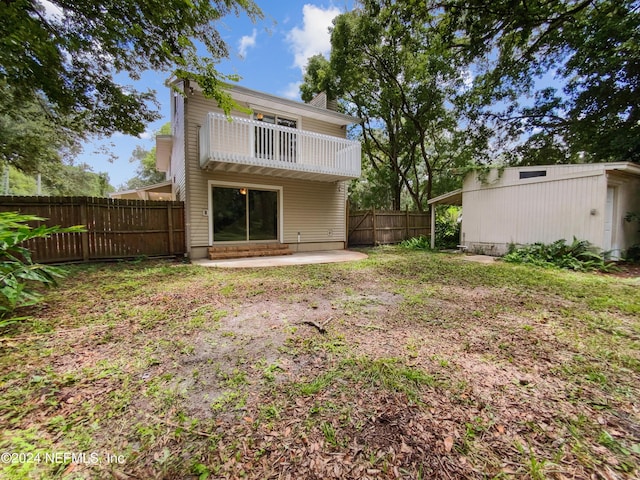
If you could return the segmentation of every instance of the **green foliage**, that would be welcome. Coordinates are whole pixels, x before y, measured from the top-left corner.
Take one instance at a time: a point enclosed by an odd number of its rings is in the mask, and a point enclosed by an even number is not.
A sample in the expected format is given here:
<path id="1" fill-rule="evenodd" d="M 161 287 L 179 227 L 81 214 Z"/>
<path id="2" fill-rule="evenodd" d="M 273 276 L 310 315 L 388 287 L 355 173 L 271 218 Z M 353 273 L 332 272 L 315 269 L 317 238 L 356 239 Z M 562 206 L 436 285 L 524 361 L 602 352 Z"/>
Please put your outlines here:
<path id="1" fill-rule="evenodd" d="M 569 245 L 564 238 L 549 244 L 537 243 L 521 247 L 510 245 L 508 253 L 503 257 L 503 261 L 514 263 L 526 263 L 546 267 L 555 267 L 580 271 L 590 271 L 594 270 L 605 271 L 610 271 L 613 267 L 606 263 L 602 253 L 587 241 L 579 240 L 574 237 L 573 242 Z"/>
<path id="2" fill-rule="evenodd" d="M 409 239 L 405 240 L 400 243 L 400 247 L 411 250 L 429 250 L 431 249 L 430 245 L 430 241 L 429 237 L 425 236 L 420 236 L 418 237 L 413 237 Z"/>
<path id="3" fill-rule="evenodd" d="M 405 193 L 415 209 L 422 211 L 436 188 L 446 189 L 451 187 L 452 170 L 468 163 L 475 154 L 479 156 L 485 145 L 485 132 L 480 128 L 470 131 L 461 120 L 470 108 L 461 111 L 457 102 L 458 95 L 465 87 L 466 67 L 436 26 L 442 13 L 415 15 L 416 7 L 410 2 L 384 2 L 365 0 L 358 9 L 336 16 L 331 36 L 332 49 L 329 62 L 318 55 L 309 61 L 301 90 L 306 100 L 321 91 L 326 91 L 328 96 L 342 99 L 344 110 L 364 120 L 359 127 L 364 159 L 370 170 L 367 181 L 377 192 L 387 191 L 387 196 L 377 194 L 369 198 L 361 191 L 363 203 L 378 203 L 389 198 L 384 208 L 401 209 Z"/>
<path id="4" fill-rule="evenodd" d="M 455 206 L 436 206 L 435 233 L 435 242 L 438 249 L 456 248 L 460 241 L 460 233 L 461 225 L 460 221 L 461 207 Z"/>
<path id="5" fill-rule="evenodd" d="M 389 186 L 393 181 L 393 174 L 390 168 L 385 165 L 381 165 L 377 168 L 373 168 L 370 162 L 364 162 L 362 166 L 362 173 L 360 178 L 352 181 L 349 186 L 349 197 L 350 207 L 352 210 L 387 209 L 391 208 L 394 202 L 393 191 Z"/>
<path id="6" fill-rule="evenodd" d="M 442 29 L 447 32 L 456 48 L 478 67 L 469 99 L 485 106 L 477 121 L 495 128 L 496 142 L 512 163 L 532 164 L 589 161 L 640 161 L 640 128 L 637 101 L 640 71 L 637 67 L 640 62 L 640 13 L 636 0 L 610 0 L 533 2 L 497 0 L 488 8 L 483 0 L 448 0 L 445 4 L 447 22 L 441 22 Z M 440 2 L 427 2 L 425 10 L 434 11 L 444 8 Z M 548 87 L 552 76 L 554 87 Z"/>
<path id="7" fill-rule="evenodd" d="M 640 226 L 640 213 L 638 212 L 628 212 L 625 217 L 625 220 L 628 222 L 637 222 Z"/>
<path id="8" fill-rule="evenodd" d="M 151 150 L 146 150 L 140 146 L 136 146 L 129 161 L 132 163 L 139 163 L 136 172 L 136 176 L 128 180 L 125 185 L 121 186 L 119 190 L 131 190 L 158 183 L 165 181 L 166 177 L 164 172 L 160 172 L 156 170 L 156 149 L 155 145 Z M 169 121 L 161 127 L 156 133 L 156 135 L 171 135 L 171 125 Z"/>
<path id="9" fill-rule="evenodd" d="M 336 80 L 329 61 L 320 53 L 309 58 L 308 62 L 306 66 L 303 81 L 300 87 L 301 95 L 301 99 L 306 102 L 312 100 L 315 95 L 320 92 L 325 92 L 330 100 L 336 99 L 338 93 L 335 83 Z"/>
<path id="10" fill-rule="evenodd" d="M 460 224 L 459 220 L 461 211 L 461 207 L 455 206 L 436 206 L 436 220 L 435 245 L 437 249 L 456 248 L 459 242 L 460 230 Z M 426 236 L 420 236 L 408 239 L 400 243 L 400 247 L 412 250 L 431 250 L 430 238 Z"/>
<path id="11" fill-rule="evenodd" d="M 9 86 L 0 73 L 0 161 L 5 164 L 13 165 L 28 173 L 35 173 L 58 163 L 66 156 L 71 154 L 77 148 L 79 139 L 78 135 L 73 133 L 62 120 L 58 121 L 53 118 L 51 109 L 42 96 L 36 94 L 31 97 L 26 97 Z M 3 70 L 0 63 L 0 72 Z"/>
<path id="12" fill-rule="evenodd" d="M 64 143 L 94 135 L 109 135 L 115 132 L 136 135 L 143 133 L 147 123 L 158 118 L 154 91 L 139 91 L 115 81 L 114 73 L 126 72 L 132 80 L 137 80 L 143 72 L 150 70 L 161 72 L 174 71 L 175 78 L 199 80 L 206 95 L 222 100 L 230 98 L 222 92 L 221 81 L 237 78 L 220 74 L 215 67 L 218 61 L 228 55 L 227 46 L 216 28 L 224 15 L 246 13 L 252 20 L 262 17 L 262 12 L 252 0 L 168 0 L 163 2 L 126 0 L 69 2 L 64 0 L 52 0 L 45 3 L 34 0 L 0 1 L 0 84 L 3 93 L 10 97 L 8 113 L 0 117 L 1 138 L 5 139 L 4 131 L 15 127 L 17 131 L 10 145 L 0 142 L 2 155 L 39 162 L 43 159 L 32 153 L 45 153 L 45 159 L 53 158 Z M 22 105 L 34 110 L 23 114 Z M 228 107 L 228 100 L 221 105 Z"/>
<path id="13" fill-rule="evenodd" d="M 61 233 L 82 232 L 84 227 L 79 226 L 64 228 L 57 226 L 49 227 L 42 225 L 35 227 L 28 226 L 27 222 L 38 222 L 46 220 L 32 215 L 27 215 L 11 212 L 0 212 L 0 319 L 13 312 L 16 308 L 33 305 L 41 299 L 41 295 L 32 287 L 36 284 L 47 286 L 55 285 L 57 278 L 65 276 L 65 270 L 58 267 L 41 265 L 33 262 L 30 251 L 21 244 L 27 240 L 41 238 L 47 238 L 54 234 Z M 15 319 L 0 321 L 0 327 L 12 323 Z"/>
<path id="14" fill-rule="evenodd" d="M 41 195 L 79 196 L 105 197 L 114 189 L 109 182 L 109 176 L 106 172 L 95 173 L 88 164 L 83 163 L 78 165 L 57 164 L 48 166 L 41 173 Z M 37 187 L 36 175 L 24 173 L 10 164 L 8 170 L 9 180 L 7 189 L 5 184 L 7 169 L 4 170 L 0 190 L 0 194 L 7 195 L 23 195 L 30 196 L 38 194 Z"/>
<path id="15" fill-rule="evenodd" d="M 48 195 L 77 196 L 106 197 L 111 192 L 115 190 L 110 183 L 108 174 L 104 172 L 97 173 L 92 171 L 92 167 L 84 162 L 78 165 L 58 165 L 42 174 L 43 190 L 43 194 Z"/>
<path id="16" fill-rule="evenodd" d="M 0 188 L 0 192 L 4 195 L 33 195 L 37 193 L 37 182 L 35 176 L 27 175 L 11 165 L 7 168 L 5 167 L 2 172 L 2 184 Z M 7 175 L 8 177 L 8 186 L 7 183 Z"/>
<path id="17" fill-rule="evenodd" d="M 636 263 L 640 262 L 640 243 L 636 243 L 628 248 L 624 253 L 624 260 Z M 628 222 L 636 222 L 640 228 L 640 212 L 628 212 L 624 219 Z"/>

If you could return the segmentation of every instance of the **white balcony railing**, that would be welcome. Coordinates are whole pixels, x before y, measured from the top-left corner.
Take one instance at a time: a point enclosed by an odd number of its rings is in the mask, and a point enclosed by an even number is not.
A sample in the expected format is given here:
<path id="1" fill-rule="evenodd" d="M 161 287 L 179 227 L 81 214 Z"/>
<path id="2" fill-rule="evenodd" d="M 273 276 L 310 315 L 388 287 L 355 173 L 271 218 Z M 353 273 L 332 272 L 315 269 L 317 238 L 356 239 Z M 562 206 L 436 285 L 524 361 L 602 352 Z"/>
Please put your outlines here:
<path id="1" fill-rule="evenodd" d="M 200 134 L 200 164 L 202 168 L 223 168 L 223 164 L 244 165 L 248 167 L 260 167 L 267 173 L 271 172 L 276 175 L 293 176 L 331 180 L 358 178 L 361 172 L 361 155 L 359 142 L 243 118 L 231 117 L 216 113 L 207 113 Z"/>

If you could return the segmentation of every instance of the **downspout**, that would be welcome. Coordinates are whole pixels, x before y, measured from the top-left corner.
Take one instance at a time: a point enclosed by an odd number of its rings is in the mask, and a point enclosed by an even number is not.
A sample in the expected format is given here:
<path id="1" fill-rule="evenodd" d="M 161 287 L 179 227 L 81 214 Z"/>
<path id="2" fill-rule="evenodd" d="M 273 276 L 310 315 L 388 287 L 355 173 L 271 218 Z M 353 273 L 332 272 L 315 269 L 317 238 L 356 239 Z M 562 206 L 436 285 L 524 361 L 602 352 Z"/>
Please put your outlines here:
<path id="1" fill-rule="evenodd" d="M 184 173 L 185 177 L 184 182 L 185 196 L 184 200 L 185 204 L 185 211 L 186 249 L 187 257 L 191 258 L 192 237 L 191 230 L 191 193 L 192 195 L 190 184 L 190 166 L 188 128 L 187 111 L 188 105 L 187 96 L 188 80 L 182 83 L 183 89 L 183 94 L 182 99 L 183 105 L 182 112 L 183 118 L 182 131 L 182 139 L 184 146 Z"/>

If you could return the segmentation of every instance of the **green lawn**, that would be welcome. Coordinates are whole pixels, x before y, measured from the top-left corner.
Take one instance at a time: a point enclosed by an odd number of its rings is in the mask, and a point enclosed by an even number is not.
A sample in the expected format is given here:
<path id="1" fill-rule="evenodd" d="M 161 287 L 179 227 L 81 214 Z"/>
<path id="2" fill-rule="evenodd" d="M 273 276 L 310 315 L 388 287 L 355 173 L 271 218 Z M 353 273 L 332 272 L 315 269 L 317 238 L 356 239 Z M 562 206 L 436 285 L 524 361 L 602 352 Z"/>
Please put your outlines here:
<path id="1" fill-rule="evenodd" d="M 552 270 L 500 263 L 488 265 L 465 262 L 458 256 L 382 248 L 368 251 L 370 258 L 361 262 L 248 270 L 209 269 L 162 261 L 74 266 L 61 286 L 48 292 L 44 304 L 24 312 L 30 319 L 3 332 L 1 338 L 0 451 L 7 453 L 0 464 L 0 479 L 97 478 L 250 478 L 254 479 L 397 478 L 415 479 L 496 478 L 637 478 L 640 474 L 640 279 Z"/>

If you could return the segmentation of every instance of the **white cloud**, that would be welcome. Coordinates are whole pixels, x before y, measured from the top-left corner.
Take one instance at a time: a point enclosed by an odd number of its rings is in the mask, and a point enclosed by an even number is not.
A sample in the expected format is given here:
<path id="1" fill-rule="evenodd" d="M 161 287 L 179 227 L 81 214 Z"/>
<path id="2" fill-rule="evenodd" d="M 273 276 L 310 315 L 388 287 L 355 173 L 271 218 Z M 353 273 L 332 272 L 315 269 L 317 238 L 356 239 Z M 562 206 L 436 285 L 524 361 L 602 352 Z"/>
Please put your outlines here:
<path id="1" fill-rule="evenodd" d="M 329 28 L 332 24 L 332 20 L 342 12 L 336 7 L 331 6 L 326 9 L 310 4 L 303 5 L 303 24 L 302 28 L 296 27 L 289 31 L 286 38 L 294 55 L 294 66 L 298 67 L 303 71 L 306 66 L 308 59 L 312 56 L 318 54 L 328 55 L 330 51 L 330 39 Z"/>
<path id="2" fill-rule="evenodd" d="M 300 100 L 300 86 L 303 82 L 293 82 L 288 84 L 284 90 L 280 92 L 280 95 L 286 98 L 293 100 Z"/>
<path id="3" fill-rule="evenodd" d="M 257 32 L 254 28 L 251 36 L 246 35 L 242 36 L 239 42 L 238 50 L 241 57 L 245 57 L 248 49 L 255 46 L 256 44 Z"/>
<path id="4" fill-rule="evenodd" d="M 150 139 L 155 138 L 155 136 L 156 132 L 148 129 L 138 135 L 138 138 L 143 139 Z"/>
<path id="5" fill-rule="evenodd" d="M 64 16 L 63 10 L 56 5 L 52 3 L 47 0 L 39 0 L 38 2 L 44 9 L 45 18 L 49 20 L 56 20 L 60 21 Z"/>
<path id="6" fill-rule="evenodd" d="M 466 69 L 462 71 L 460 76 L 463 84 L 463 91 L 468 91 L 473 85 L 474 80 L 474 76 L 470 69 Z"/>

